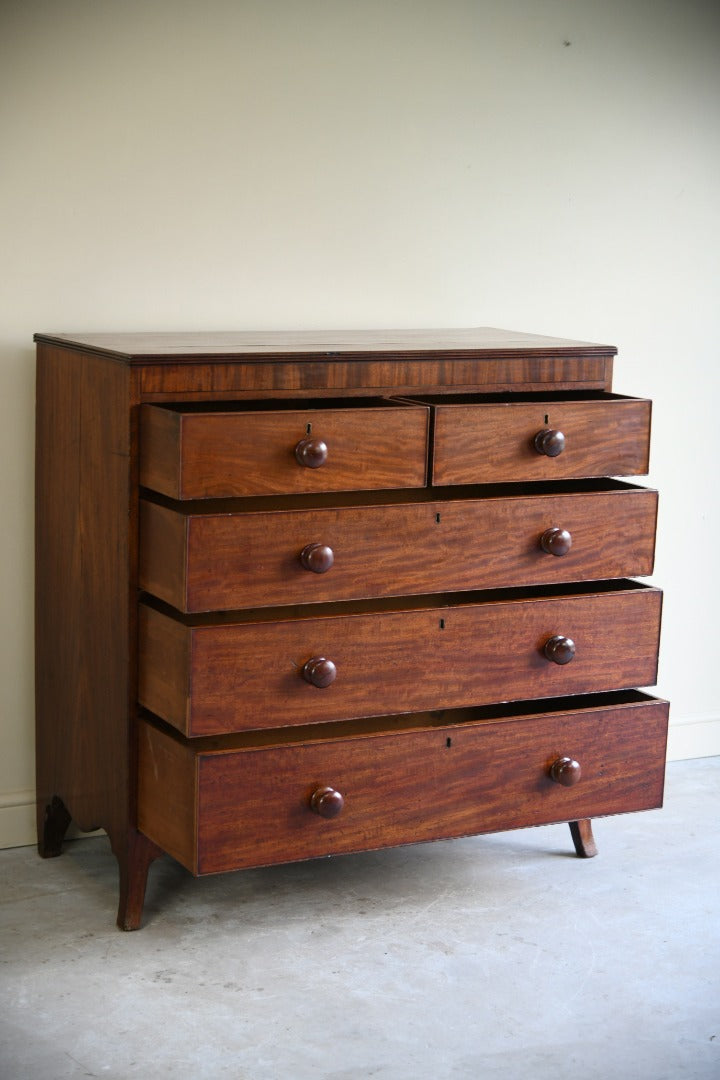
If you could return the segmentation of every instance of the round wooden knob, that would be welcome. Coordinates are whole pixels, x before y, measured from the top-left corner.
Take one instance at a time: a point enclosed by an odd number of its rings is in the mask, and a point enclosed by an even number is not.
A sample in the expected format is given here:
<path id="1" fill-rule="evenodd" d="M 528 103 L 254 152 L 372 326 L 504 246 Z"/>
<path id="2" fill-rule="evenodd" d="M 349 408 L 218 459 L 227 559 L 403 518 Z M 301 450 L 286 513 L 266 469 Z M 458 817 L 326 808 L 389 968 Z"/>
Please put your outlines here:
<path id="1" fill-rule="evenodd" d="M 544 650 L 544 654 L 547 659 L 559 665 L 563 665 L 568 663 L 575 657 L 575 644 L 572 639 L 563 635 L 554 635 L 545 643 Z"/>
<path id="2" fill-rule="evenodd" d="M 569 552 L 572 545 L 572 537 L 568 530 L 558 527 L 553 527 L 546 530 L 540 538 L 540 546 L 547 553 L 556 556 L 564 556 Z"/>
<path id="3" fill-rule="evenodd" d="M 335 664 L 330 660 L 323 657 L 315 657 L 307 661 L 302 670 L 302 675 L 307 682 L 318 688 L 325 688 L 332 684 L 336 678 L 337 672 Z"/>
<path id="4" fill-rule="evenodd" d="M 538 453 L 550 457 L 555 457 L 562 453 L 565 448 L 566 440 L 564 435 L 561 431 L 549 429 L 543 429 L 536 434 L 534 440 L 534 447 Z"/>
<path id="5" fill-rule="evenodd" d="M 326 444 L 322 439 L 311 437 L 306 437 L 298 442 L 295 448 L 295 457 L 299 464 L 305 467 L 316 469 L 325 464 L 328 456 L 328 448 Z"/>
<path id="6" fill-rule="evenodd" d="M 334 563 L 334 553 L 331 547 L 320 543 L 312 543 L 305 546 L 300 554 L 300 558 L 302 565 L 306 570 L 319 574 L 323 574 L 330 570 Z"/>
<path id="7" fill-rule="evenodd" d="M 323 786 L 315 790 L 311 796 L 310 805 L 311 809 L 320 816 L 326 819 L 331 819 L 339 815 L 343 808 L 344 804 L 343 794 L 329 786 Z"/>
<path id="8" fill-rule="evenodd" d="M 576 784 L 581 778 L 582 772 L 581 767 L 578 761 L 566 756 L 564 756 L 554 761 L 550 768 L 550 776 L 552 780 L 566 787 L 570 787 Z"/>

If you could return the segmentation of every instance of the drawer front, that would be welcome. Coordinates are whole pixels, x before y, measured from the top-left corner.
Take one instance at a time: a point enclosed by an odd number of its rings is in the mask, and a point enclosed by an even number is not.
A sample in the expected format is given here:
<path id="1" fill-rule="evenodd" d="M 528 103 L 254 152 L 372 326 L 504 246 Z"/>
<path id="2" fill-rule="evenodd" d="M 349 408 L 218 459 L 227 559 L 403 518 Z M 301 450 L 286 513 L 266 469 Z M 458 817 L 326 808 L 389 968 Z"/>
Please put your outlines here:
<path id="1" fill-rule="evenodd" d="M 606 396 L 593 400 L 480 403 L 440 403 L 435 406 L 435 431 L 432 482 L 437 485 L 471 484 L 600 476 L 620 476 L 641 475 L 648 472 L 651 404 L 648 400 Z"/>
<path id="2" fill-rule="evenodd" d="M 143 724 L 140 746 L 139 828 L 195 873 L 207 873 L 443 838 L 658 807 L 662 803 L 668 704 L 638 695 L 639 703 L 610 707 L 577 709 L 501 720 L 448 724 L 434 729 L 412 730 L 264 748 L 198 753 L 149 724 Z M 312 810 L 313 795 L 328 786 L 344 800 L 337 816 L 327 819 Z M 579 762 L 580 780 L 569 788 L 551 779 L 552 765 L 563 756 Z M 332 795 L 333 809 L 341 801 Z"/>
<path id="3" fill-rule="evenodd" d="M 333 507 L 230 514 L 187 514 L 146 501 L 141 508 L 140 587 L 184 612 L 192 612 L 502 587 L 564 581 L 643 576 L 653 571 L 657 492 L 618 483 L 614 489 L 586 492 L 495 497 L 351 507 Z"/>
<path id="4" fill-rule="evenodd" d="M 428 411 L 424 406 L 357 405 L 339 408 L 260 408 L 256 410 L 204 411 L 146 405 L 141 408 L 140 484 L 176 499 L 422 487 L 426 482 Z"/>
<path id="5" fill-rule="evenodd" d="M 317 616 L 262 622 L 236 622 L 193 626 L 141 604 L 140 631 L 139 696 L 141 704 L 190 736 L 471 705 L 651 685 L 655 683 L 661 604 L 660 591 L 626 583 L 617 588 L 583 593 L 466 602 L 409 608 L 406 601 L 386 602 L 387 609 L 338 613 L 337 607 Z M 572 639 L 576 654 L 570 662 L 559 664 L 546 657 L 547 643 L 558 636 Z"/>

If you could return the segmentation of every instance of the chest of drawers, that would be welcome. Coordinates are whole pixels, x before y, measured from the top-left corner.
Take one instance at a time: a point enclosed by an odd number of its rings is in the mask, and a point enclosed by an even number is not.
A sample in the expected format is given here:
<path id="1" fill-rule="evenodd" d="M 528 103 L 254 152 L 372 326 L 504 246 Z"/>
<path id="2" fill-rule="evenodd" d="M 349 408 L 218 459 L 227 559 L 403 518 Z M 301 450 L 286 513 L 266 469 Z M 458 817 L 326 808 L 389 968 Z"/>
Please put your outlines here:
<path id="1" fill-rule="evenodd" d="M 595 854 L 591 818 L 662 805 L 668 705 L 636 689 L 655 683 L 662 594 L 634 580 L 653 571 L 657 493 L 622 479 L 648 471 L 650 402 L 611 393 L 613 347 L 475 328 L 432 332 L 37 335 L 36 641 L 38 839 L 42 856 L 58 855 L 71 819 L 83 830 L 105 828 L 120 869 L 119 926 L 139 927 L 149 866 L 163 852 L 199 874 L 567 820 L 578 855 Z"/>

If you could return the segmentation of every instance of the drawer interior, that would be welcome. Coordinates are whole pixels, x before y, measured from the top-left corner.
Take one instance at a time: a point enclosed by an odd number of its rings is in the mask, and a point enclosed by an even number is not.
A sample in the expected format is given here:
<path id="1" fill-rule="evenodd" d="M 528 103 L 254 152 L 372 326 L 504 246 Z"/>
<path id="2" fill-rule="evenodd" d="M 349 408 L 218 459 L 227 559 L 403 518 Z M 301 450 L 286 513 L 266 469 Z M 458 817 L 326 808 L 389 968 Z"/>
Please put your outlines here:
<path id="1" fill-rule="evenodd" d="M 475 392 L 431 394 L 393 399 L 415 404 L 448 406 L 517 404 L 577 402 L 622 402 L 640 400 L 630 396 L 607 391 L 582 389 L 578 390 L 490 393 L 479 393 Z"/>
<path id="2" fill-rule="evenodd" d="M 441 609 L 539 599 L 578 597 L 597 594 L 659 592 L 658 588 L 630 579 L 549 584 L 516 588 L 504 588 L 458 593 L 442 593 L 426 595 L 379 598 L 367 600 L 340 601 L 326 604 L 301 604 L 246 610 L 182 613 L 151 596 L 143 596 L 143 603 L 188 627 L 208 627 L 241 624 L 271 623 L 348 616 Z"/>
<path id="3" fill-rule="evenodd" d="M 539 700 L 511 701 L 465 708 L 441 709 L 417 713 L 366 717 L 329 723 L 302 725 L 290 728 L 261 729 L 224 735 L 195 737 L 189 742 L 173 727 L 146 710 L 141 710 L 142 721 L 156 727 L 179 745 L 192 747 L 193 752 L 199 754 L 224 753 L 246 749 L 324 743 L 338 739 L 358 739 L 404 732 L 423 731 L 526 721 L 552 714 L 576 713 L 581 710 L 590 711 L 628 709 L 644 704 L 663 700 L 638 689 L 591 694 L 584 694 Z"/>

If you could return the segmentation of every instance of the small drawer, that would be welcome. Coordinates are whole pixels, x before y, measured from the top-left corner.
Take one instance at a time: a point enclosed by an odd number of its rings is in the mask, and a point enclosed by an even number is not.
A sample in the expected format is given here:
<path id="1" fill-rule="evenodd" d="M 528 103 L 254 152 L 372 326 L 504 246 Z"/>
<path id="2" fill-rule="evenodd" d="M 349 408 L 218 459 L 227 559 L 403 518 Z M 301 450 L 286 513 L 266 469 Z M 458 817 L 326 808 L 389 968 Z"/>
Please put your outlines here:
<path id="1" fill-rule="evenodd" d="M 662 593 L 629 580 L 581 585 L 327 605 L 186 617 L 145 604 L 140 604 L 139 703 L 189 736 L 325 722 L 386 713 L 409 712 L 651 685 L 655 683 Z"/>
<path id="2" fill-rule="evenodd" d="M 432 480 L 434 485 L 475 484 L 508 481 L 522 481 L 601 476 L 628 476 L 645 474 L 648 470 L 651 411 L 651 401 L 601 392 L 580 392 L 553 395 L 521 394 L 496 398 L 466 395 L 425 399 L 434 406 L 435 422 Z"/>
<path id="3" fill-rule="evenodd" d="M 274 732 L 264 740 L 247 736 L 190 743 L 145 719 L 140 725 L 138 813 L 139 829 L 196 875 L 439 839 L 654 808 L 662 806 L 668 703 L 634 692 L 546 702 L 333 725 L 332 739 L 326 729 L 301 729 L 278 741 Z M 552 780 L 563 757 L 572 762 L 563 782 Z"/>
<path id="4" fill-rule="evenodd" d="M 431 493 L 393 493 L 393 499 L 378 496 L 321 498 L 309 496 L 266 510 L 259 499 L 210 508 L 193 503 L 166 506 L 144 499 L 141 508 L 140 586 L 184 613 L 476 589 L 649 575 L 653 567 L 657 492 L 609 479 L 537 485 L 520 493 L 514 484 L 501 489 L 442 489 Z"/>
<path id="5" fill-rule="evenodd" d="M 214 408 L 207 404 L 142 405 L 141 412 L 140 484 L 175 499 L 181 499 L 423 487 L 427 478 L 428 408 L 373 399 L 354 399 L 350 401 L 306 402 L 265 401 L 219 404 Z"/>

